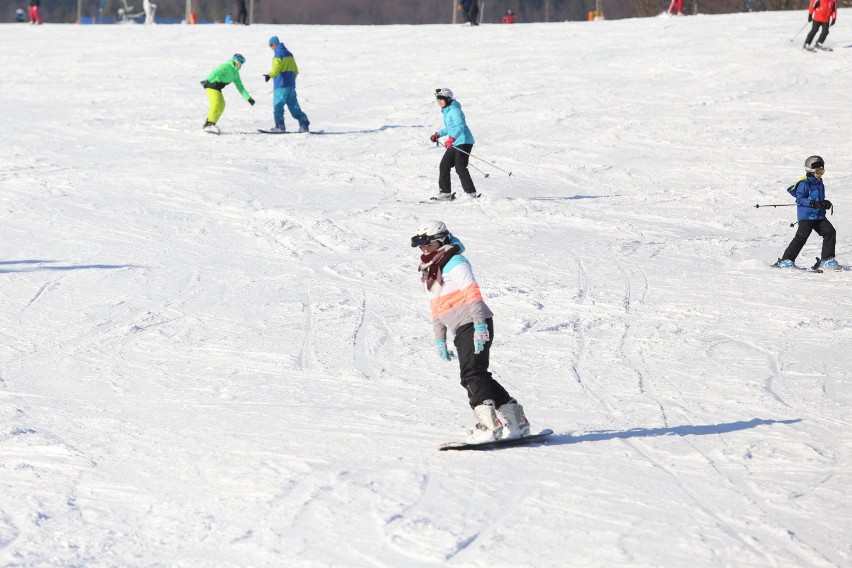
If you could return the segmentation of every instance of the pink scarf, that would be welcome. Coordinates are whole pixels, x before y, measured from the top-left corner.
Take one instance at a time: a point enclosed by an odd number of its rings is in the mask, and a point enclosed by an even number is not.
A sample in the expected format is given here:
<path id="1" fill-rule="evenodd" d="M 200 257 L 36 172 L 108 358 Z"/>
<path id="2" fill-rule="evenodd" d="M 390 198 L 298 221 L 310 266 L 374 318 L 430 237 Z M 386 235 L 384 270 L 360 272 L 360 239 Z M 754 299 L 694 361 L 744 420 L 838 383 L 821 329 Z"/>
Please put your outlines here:
<path id="1" fill-rule="evenodd" d="M 421 255 L 421 263 L 418 268 L 421 273 L 421 279 L 427 291 L 431 292 L 436 295 L 440 293 L 443 282 L 442 273 L 443 268 L 451 258 L 460 252 L 460 247 L 456 245 L 451 245 L 447 244 L 429 254 Z"/>

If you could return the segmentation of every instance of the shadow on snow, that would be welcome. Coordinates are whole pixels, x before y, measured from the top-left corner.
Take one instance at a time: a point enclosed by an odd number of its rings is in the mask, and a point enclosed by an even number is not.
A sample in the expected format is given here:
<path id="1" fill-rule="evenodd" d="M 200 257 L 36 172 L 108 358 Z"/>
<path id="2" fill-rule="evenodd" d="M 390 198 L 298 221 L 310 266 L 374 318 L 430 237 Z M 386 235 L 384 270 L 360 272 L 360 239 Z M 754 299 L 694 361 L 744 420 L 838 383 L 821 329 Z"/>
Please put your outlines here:
<path id="1" fill-rule="evenodd" d="M 696 436 L 728 433 L 767 425 L 780 424 L 794 424 L 802 421 L 802 419 L 776 420 L 755 418 L 751 420 L 721 424 L 707 425 L 687 425 L 663 428 L 640 428 L 618 431 L 611 430 L 593 431 L 577 435 L 565 434 L 555 435 L 546 441 L 548 446 L 586 442 L 593 442 L 618 439 L 665 436 Z"/>
<path id="2" fill-rule="evenodd" d="M 20 260 L 0 261 L 0 274 L 5 273 L 16 273 L 42 271 L 67 271 L 78 270 L 101 269 L 119 269 L 136 267 L 136 265 L 123 264 L 121 265 L 97 264 L 89 265 L 56 265 L 54 260 Z M 5 266 L 9 266 L 14 268 L 2 268 Z"/>

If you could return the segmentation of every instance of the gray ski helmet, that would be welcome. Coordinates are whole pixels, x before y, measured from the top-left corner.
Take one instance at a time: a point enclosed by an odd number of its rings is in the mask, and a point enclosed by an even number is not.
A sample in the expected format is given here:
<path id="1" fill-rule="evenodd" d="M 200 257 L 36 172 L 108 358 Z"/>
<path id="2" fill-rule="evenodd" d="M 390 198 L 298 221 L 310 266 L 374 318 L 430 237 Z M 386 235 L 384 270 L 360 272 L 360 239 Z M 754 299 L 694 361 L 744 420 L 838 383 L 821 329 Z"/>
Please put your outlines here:
<path id="1" fill-rule="evenodd" d="M 818 155 L 814 155 L 807 158 L 805 162 L 805 168 L 807 172 L 812 173 L 818 168 L 825 168 L 824 160 Z"/>
<path id="2" fill-rule="evenodd" d="M 454 98 L 453 92 L 447 88 L 437 88 L 435 92 L 436 99 L 442 99 L 448 101 L 446 102 L 451 102 Z"/>
<path id="3" fill-rule="evenodd" d="M 416 247 L 428 244 L 432 242 L 439 241 L 442 245 L 449 243 L 451 236 L 444 222 L 437 220 L 430 220 L 422 223 L 418 228 L 416 233 L 411 239 L 411 246 Z"/>

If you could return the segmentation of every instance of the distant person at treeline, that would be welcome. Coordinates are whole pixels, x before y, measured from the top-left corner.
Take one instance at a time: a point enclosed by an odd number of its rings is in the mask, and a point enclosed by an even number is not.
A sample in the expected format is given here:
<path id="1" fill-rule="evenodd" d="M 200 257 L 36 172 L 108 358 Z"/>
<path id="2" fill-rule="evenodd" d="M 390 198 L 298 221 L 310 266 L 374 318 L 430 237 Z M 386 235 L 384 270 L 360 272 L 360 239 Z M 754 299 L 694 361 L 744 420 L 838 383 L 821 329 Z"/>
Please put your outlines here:
<path id="1" fill-rule="evenodd" d="M 22 23 L 26 21 L 26 16 L 25 12 L 22 8 L 18 8 L 15 13 L 15 18 L 17 22 Z"/>
<path id="2" fill-rule="evenodd" d="M 248 18 L 246 4 L 245 0 L 237 0 L 238 12 L 236 22 L 240 24 L 248 25 Z"/>
<path id="3" fill-rule="evenodd" d="M 479 0 L 459 0 L 458 5 L 458 10 L 463 11 L 467 21 L 472 27 L 478 25 L 479 7 Z"/>
<path id="4" fill-rule="evenodd" d="M 682 15 L 683 7 L 683 0 L 672 0 L 668 12 L 671 15 Z"/>
<path id="5" fill-rule="evenodd" d="M 835 0 L 810 0 L 808 21 L 813 23 L 811 30 L 806 38 L 803 48 L 810 51 L 818 49 L 827 51 L 831 48 L 824 48 L 823 44 L 829 33 L 829 27 L 836 23 L 837 9 Z M 820 27 L 822 27 L 822 31 L 815 45 L 811 48 L 810 44 Z"/>
<path id="6" fill-rule="evenodd" d="M 516 17 L 511 9 L 510 9 L 506 11 L 506 15 L 503 16 L 502 21 L 503 24 L 512 24 L 516 21 Z"/>
<path id="7" fill-rule="evenodd" d="M 30 0 L 29 15 L 29 20 L 31 24 L 43 24 L 40 16 L 40 0 Z"/>

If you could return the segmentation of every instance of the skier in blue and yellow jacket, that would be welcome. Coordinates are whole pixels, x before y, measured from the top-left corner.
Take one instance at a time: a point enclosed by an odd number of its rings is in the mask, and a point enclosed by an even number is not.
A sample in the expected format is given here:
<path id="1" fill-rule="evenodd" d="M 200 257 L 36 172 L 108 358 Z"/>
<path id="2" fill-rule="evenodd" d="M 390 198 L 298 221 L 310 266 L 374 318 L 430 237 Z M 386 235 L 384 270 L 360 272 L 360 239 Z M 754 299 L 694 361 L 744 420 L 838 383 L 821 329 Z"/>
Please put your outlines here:
<path id="1" fill-rule="evenodd" d="M 272 132 L 285 132 L 284 109 L 286 105 L 289 109 L 291 114 L 299 123 L 299 132 L 308 132 L 310 123 L 308 117 L 301 109 L 297 99 L 296 86 L 296 78 L 299 71 L 293 55 L 275 35 L 269 39 L 269 46 L 274 52 L 271 71 L 263 77 L 268 81 L 274 79 L 273 113 L 274 125 Z"/>
<path id="2" fill-rule="evenodd" d="M 836 231 L 832 224 L 826 217 L 826 211 L 833 208 L 832 203 L 825 198 L 825 188 L 822 179 L 825 169 L 824 160 L 819 156 L 809 156 L 805 162 L 806 176 L 787 190 L 795 197 L 797 208 L 798 229 L 795 236 L 785 251 L 782 258 L 777 261 L 776 266 L 784 268 L 795 267 L 795 261 L 805 244 L 812 231 L 823 237 L 821 256 L 819 263 L 820 269 L 838 270 L 842 268 L 835 259 Z"/>

